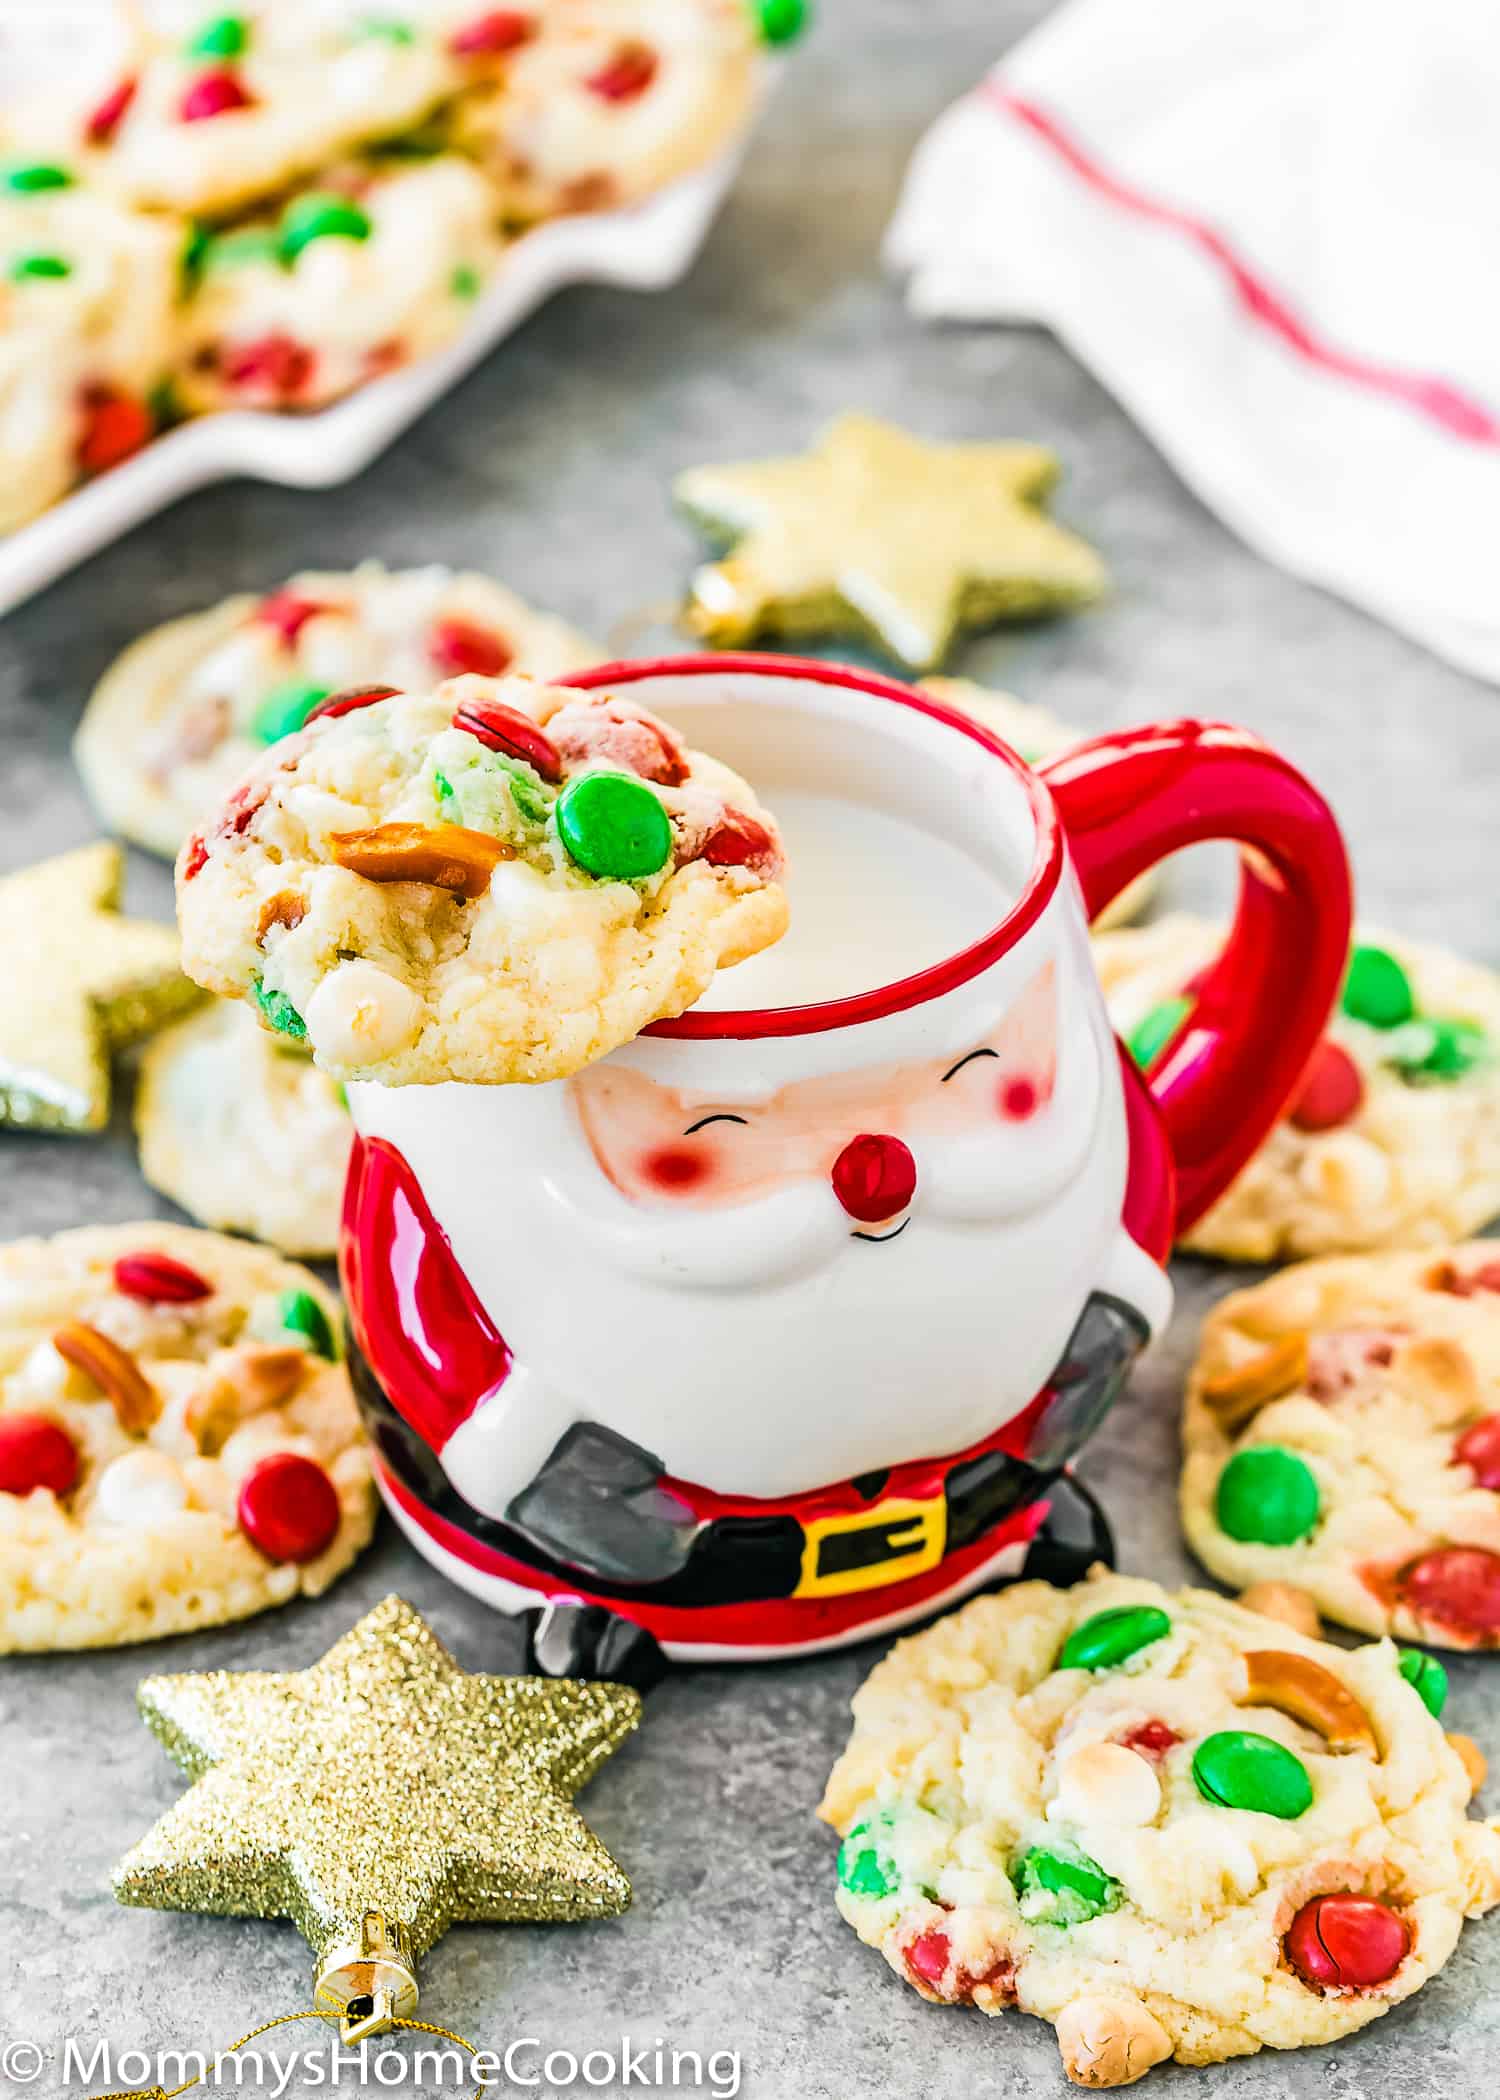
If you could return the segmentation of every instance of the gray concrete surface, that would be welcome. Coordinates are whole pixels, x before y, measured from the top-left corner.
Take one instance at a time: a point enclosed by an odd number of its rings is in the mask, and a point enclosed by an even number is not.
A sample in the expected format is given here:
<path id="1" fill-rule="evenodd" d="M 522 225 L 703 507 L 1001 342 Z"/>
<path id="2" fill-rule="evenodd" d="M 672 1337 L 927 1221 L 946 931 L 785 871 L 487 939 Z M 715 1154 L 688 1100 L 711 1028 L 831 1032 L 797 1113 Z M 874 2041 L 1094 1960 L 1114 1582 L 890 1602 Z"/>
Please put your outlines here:
<path id="1" fill-rule="evenodd" d="M 1493 903 L 1500 697 L 1248 554 L 1204 512 L 1099 389 L 1048 339 L 1028 331 L 932 330 L 912 323 L 877 266 L 877 245 L 907 155 L 926 121 L 1044 9 L 1030 0 L 825 0 L 821 28 L 794 61 L 737 193 L 688 283 L 658 299 L 579 290 L 560 298 L 358 481 L 325 494 L 229 484 L 184 502 L 0 624 L 0 868 L 94 835 L 67 748 L 85 693 L 116 650 L 147 624 L 308 564 L 441 559 L 486 567 L 585 626 L 649 641 L 694 552 L 666 503 L 669 475 L 691 461 L 794 447 L 828 415 L 851 404 L 889 413 L 939 437 L 1025 436 L 1057 445 L 1070 469 L 1060 508 L 1105 551 L 1118 585 L 1107 607 L 1068 624 L 975 642 L 959 661 L 1093 728 L 1197 710 L 1246 721 L 1325 784 L 1349 829 L 1367 911 L 1500 964 Z M 425 1962 L 427 2013 L 491 2044 L 522 2034 L 580 2052 L 630 2036 L 741 2052 L 743 2091 L 770 2100 L 954 2100 L 1062 2091 L 1051 2032 L 1037 2023 L 926 2007 L 851 1937 L 831 1906 L 831 1842 L 811 1813 L 872 1650 L 801 1666 L 684 1676 L 653 1695 L 645 1729 L 585 1796 L 588 1817 L 636 1880 L 635 1911 L 598 1928 L 456 1930 Z M 399 1587 L 470 1666 L 514 1667 L 517 1633 L 442 1583 L 387 1530 L 360 1568 L 319 1603 L 155 1650 L 0 1663 L 0 2035 L 57 2048 L 68 2035 L 155 2046 L 226 2041 L 257 2019 L 305 2002 L 309 1959 L 289 1926 L 121 1912 L 105 1890 L 109 1865 L 177 1794 L 178 1781 L 134 1717 L 133 1686 L 151 1668 L 295 1666 L 313 1660 L 364 1608 Z M 1500 1924 L 1472 1928 L 1445 1973 L 1416 2000 L 1339 2049 L 1152 2076 L 1152 2091 L 1185 2093 L 1196 2076 L 1216 2100 L 1417 2100 L 1489 2091 L 1500 2019 Z M 1188 1571 L 1173 1523 L 1174 1400 L 1202 1310 L 1233 1278 L 1184 1263 L 1177 1323 L 1083 1467 L 1114 1513 L 1126 1565 L 1173 1580 Z M 150 1214 L 126 1133 L 95 1141 L 0 1140 L 4 1234 Z M 1482 1660 L 1454 1665 L 1453 1725 L 1500 1742 L 1500 1676 Z M 165 915 L 166 871 L 133 855 L 131 902 Z M 1192 866 L 1175 887 L 1196 896 L 1223 871 Z M 60 2089 L 57 2061 L 28 2090 Z"/>

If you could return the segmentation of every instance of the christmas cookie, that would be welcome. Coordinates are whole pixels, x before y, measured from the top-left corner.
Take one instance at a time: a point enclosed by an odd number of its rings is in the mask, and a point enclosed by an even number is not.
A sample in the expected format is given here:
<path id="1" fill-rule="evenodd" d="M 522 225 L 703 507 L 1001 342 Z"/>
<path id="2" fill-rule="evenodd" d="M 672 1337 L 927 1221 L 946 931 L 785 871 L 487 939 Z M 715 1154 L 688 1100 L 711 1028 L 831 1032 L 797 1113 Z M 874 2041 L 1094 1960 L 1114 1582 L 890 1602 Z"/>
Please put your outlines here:
<path id="1" fill-rule="evenodd" d="M 139 448 L 155 429 L 151 396 L 169 369 L 182 231 L 170 222 L 134 212 L 78 184 L 73 167 L 52 160 L 12 159 L 0 163 L 0 531 L 12 530 L 54 502 L 76 482 L 117 464 Z"/>
<path id="2" fill-rule="evenodd" d="M 334 691 L 373 680 L 420 688 L 436 677 L 469 671 L 492 675 L 513 670 L 549 679 L 601 659 L 603 652 L 565 623 L 538 612 L 488 577 L 435 567 L 394 573 L 368 561 L 351 572 L 303 572 L 264 596 L 241 595 L 153 630 L 132 645 L 106 673 L 88 705 L 73 749 L 86 785 L 102 819 L 129 840 L 169 857 L 265 746 L 300 725 L 311 708 Z"/>
<path id="3" fill-rule="evenodd" d="M 1500 1243 L 1477 1241 L 1445 1248 L 1306 1262 L 1223 1301 L 1207 1320 L 1186 1403 L 1182 1513 L 1190 1544 L 1211 1572 L 1236 1586 L 1271 1581 L 1308 1593 L 1324 1615 L 1347 1626 L 1461 1648 L 1500 1646 Z"/>
<path id="4" fill-rule="evenodd" d="M 75 1231 L 0 1247 L 0 1653 L 106 1646 L 213 1626 L 327 1587 L 367 1543 L 373 1525 L 373 1490 L 348 1379 L 336 1356 L 337 1304 L 310 1273 L 248 1243 L 155 1222 Z"/>
<path id="5" fill-rule="evenodd" d="M 262 1030 L 251 1010 L 236 1002 L 214 1001 L 159 1034 L 143 1054 L 134 1114 L 142 1171 L 147 1181 L 206 1226 L 250 1235 L 291 1255 L 330 1257 L 337 1249 L 344 1178 L 353 1134 L 341 1086 L 316 1068 L 302 1047 Z"/>
<path id="6" fill-rule="evenodd" d="M 553 0 L 534 11 L 494 90 L 466 98 L 458 117 L 458 141 L 476 155 L 498 192 L 505 217 L 517 226 L 572 211 L 606 209 L 633 201 L 710 158 L 748 119 L 754 82 L 755 35 L 746 0 Z"/>
<path id="7" fill-rule="evenodd" d="M 1340 1002 L 1287 1113 L 1238 1180 L 1183 1242 L 1197 1251 L 1245 1261 L 1443 1242 L 1466 1235 L 1500 1213 L 1500 981 L 1489 971 L 1443 951 L 1365 928 L 1354 949 Z M 1109 934 L 1095 942 L 1095 962 L 1114 1023 L 1141 1063 L 1151 1063 L 1185 1016 L 1195 980 L 1218 953 L 1223 931 L 1208 921 L 1176 914 L 1142 930 Z"/>
<path id="8" fill-rule="evenodd" d="M 678 477 L 674 491 L 683 510 L 710 537 L 733 547 L 728 557 L 696 571 L 685 617 L 689 629 L 715 645 L 736 647 L 759 635 L 790 637 L 851 632 L 870 640 L 913 669 L 932 669 L 943 659 L 960 628 L 1069 610 L 1099 597 L 1106 575 L 1094 550 L 1051 520 L 1040 506 L 1061 472 L 1055 454 L 1025 443 L 930 444 L 866 415 L 848 414 L 835 421 L 808 454 L 756 463 L 695 468 Z"/>
<path id="9" fill-rule="evenodd" d="M 68 852 L 0 880 L 0 1126 L 76 1132 L 98 1130 L 108 1121 L 111 1087 L 110 1055 L 196 1002 L 197 992 L 180 970 L 178 935 L 168 926 L 121 917 L 117 909 L 123 874 L 123 852 L 113 844 L 102 842 Z"/>
<path id="10" fill-rule="evenodd" d="M 273 194 L 341 154 L 409 131 L 457 89 L 487 75 L 456 46 L 460 7 L 371 9 L 363 0 L 245 0 L 228 12 L 198 0 L 153 0 L 130 59 L 82 120 L 80 143 L 93 151 L 93 175 L 139 204 L 213 216 Z"/>
<path id="11" fill-rule="evenodd" d="M 498 253 L 493 199 L 481 174 L 466 160 L 447 154 L 411 164 L 359 164 L 333 171 L 293 194 L 277 214 L 236 226 L 205 240 L 195 260 L 176 386 L 181 405 L 196 412 L 224 408 L 313 409 L 438 348 L 462 330 Z"/>
<path id="12" fill-rule="evenodd" d="M 1330 2041 L 1361 2028 L 1418 1989 L 1453 1954 L 1463 1922 L 1500 1902 L 1500 1832 L 1465 1815 L 1472 1785 L 1431 1707 L 1440 1701 L 1388 1642 L 1347 1653 L 1214 1596 L 1099 1572 L 1067 1592 L 1030 1582 L 979 1600 L 894 1648 L 854 1698 L 855 1731 L 831 1778 L 820 1813 L 840 1832 L 838 1908 L 861 1937 L 930 2002 L 1029 2012 L 1053 2023 L 1068 2076 L 1090 2088 L 1128 2084 L 1168 2057 L 1189 2065 Z"/>
<path id="13" fill-rule="evenodd" d="M 1044 706 L 964 678 L 936 676 L 919 681 L 921 689 L 972 716 L 1004 740 L 1030 765 L 1041 766 L 1087 740 L 1086 733 L 1066 724 Z M 1095 923 L 1102 929 L 1122 924 L 1139 915 L 1149 901 L 1155 885 L 1153 875 L 1146 874 L 1132 883 L 1108 906 Z"/>
<path id="14" fill-rule="evenodd" d="M 206 829 L 189 838 L 176 869 L 186 968 L 207 988 L 254 1002 L 266 1027 L 308 1045 L 332 1075 L 394 1083 L 536 1081 L 564 1076 L 698 998 L 718 967 L 758 951 L 785 930 L 786 908 L 776 827 L 743 781 L 707 756 L 687 751 L 667 725 L 625 697 L 469 675 L 417 696 L 376 688 L 339 695 L 255 763 Z"/>

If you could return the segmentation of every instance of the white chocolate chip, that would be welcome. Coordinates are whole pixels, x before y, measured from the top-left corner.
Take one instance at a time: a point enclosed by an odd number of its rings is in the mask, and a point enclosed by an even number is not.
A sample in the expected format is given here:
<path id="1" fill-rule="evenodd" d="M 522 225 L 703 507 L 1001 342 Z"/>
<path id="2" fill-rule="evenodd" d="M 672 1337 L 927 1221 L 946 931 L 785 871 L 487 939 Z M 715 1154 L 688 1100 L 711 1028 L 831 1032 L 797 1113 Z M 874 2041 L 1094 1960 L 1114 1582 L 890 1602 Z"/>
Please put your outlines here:
<path id="1" fill-rule="evenodd" d="M 339 965 L 321 981 L 308 1002 L 305 1018 L 313 1048 L 335 1064 L 362 1065 L 390 1055 L 410 1042 L 420 1030 L 424 1013 L 423 1000 L 408 986 L 368 961 L 356 960 Z"/>
<path id="2" fill-rule="evenodd" d="M 1100 1741 L 1081 1746 L 1066 1757 L 1059 1770 L 1055 1797 L 1048 1807 L 1048 1818 L 1086 1825 L 1140 1826 L 1152 1822 L 1160 1807 L 1160 1787 L 1154 1768 L 1142 1757 L 1122 1744 Z"/>
<path id="3" fill-rule="evenodd" d="M 251 1419 L 233 1432 L 224 1443 L 218 1455 L 218 1464 L 236 1485 L 263 1459 L 275 1452 L 293 1451 L 315 1458 L 319 1455 L 311 1443 L 288 1430 L 279 1415 L 267 1415 Z"/>
<path id="4" fill-rule="evenodd" d="M 111 1461 L 99 1475 L 89 1514 L 94 1520 L 124 1526 L 143 1527 L 164 1521 L 186 1509 L 189 1489 L 179 1464 L 167 1454 L 148 1448 L 132 1450 Z"/>

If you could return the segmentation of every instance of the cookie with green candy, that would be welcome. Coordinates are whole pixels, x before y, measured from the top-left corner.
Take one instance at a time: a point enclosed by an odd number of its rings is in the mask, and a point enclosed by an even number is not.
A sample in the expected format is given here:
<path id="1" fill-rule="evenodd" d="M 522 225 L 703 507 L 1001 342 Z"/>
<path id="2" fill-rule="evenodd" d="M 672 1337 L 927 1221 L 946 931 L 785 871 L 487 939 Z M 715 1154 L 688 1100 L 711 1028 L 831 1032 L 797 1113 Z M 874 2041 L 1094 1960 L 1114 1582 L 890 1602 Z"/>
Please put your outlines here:
<path id="1" fill-rule="evenodd" d="M 147 631 L 109 667 L 87 703 L 73 752 L 94 807 L 113 832 L 172 859 L 200 816 L 213 807 L 266 746 L 296 731 L 331 692 L 377 682 L 415 690 L 448 675 L 520 673 L 547 680 L 602 660 L 606 652 L 581 633 L 484 575 L 433 565 L 400 571 L 366 560 L 350 571 L 303 571 L 261 593 L 241 593 Z"/>
<path id="2" fill-rule="evenodd" d="M 1189 1544 L 1213 1574 L 1250 1594 L 1289 1587 L 1333 1623 L 1446 1648 L 1500 1648 L 1500 1245 L 1482 1240 L 1440 1249 L 1326 1259 L 1303 1263 L 1221 1301 L 1206 1321 L 1185 1404 L 1181 1507 Z M 1414 1652 L 1402 1666 L 1433 1712 L 1439 1711 L 1446 1686 L 1440 1663 Z"/>
<path id="3" fill-rule="evenodd" d="M 180 967 L 178 937 L 170 926 L 126 917 L 118 910 L 124 872 L 124 852 L 112 843 L 100 841 L 0 878 L 0 976 L 6 991 L 0 1006 L 0 1126 L 57 1132 L 89 1132 L 104 1128 L 110 1114 L 112 1053 L 138 1040 L 197 1002 L 198 994 Z"/>
<path id="4" fill-rule="evenodd" d="M 1362 2027 L 1417 1989 L 1453 1952 L 1463 1922 L 1500 1902 L 1500 1831 L 1468 1817 L 1473 1750 L 1442 1732 L 1442 1666 L 1379 1641 L 1350 1653 L 1216 1596 L 1098 1571 L 1068 1592 L 1030 1582 L 978 1600 L 896 1646 L 855 1695 L 853 1734 L 830 1779 L 820 1813 L 842 1836 L 835 1873 L 837 1907 L 856 1933 L 929 2003 L 1035 2015 L 1053 2024 L 1067 2075 L 1091 2089 L 1128 2084 L 1167 2059 L 1202 2065 L 1259 2050 L 1324 2043 Z"/>
<path id="5" fill-rule="evenodd" d="M 746 782 L 704 754 L 688 750 L 665 722 L 623 695 L 467 675 L 410 696 L 381 685 L 332 696 L 256 761 L 178 856 L 178 901 L 187 970 L 208 989 L 246 1001 L 278 1039 L 306 1048 L 332 1077 L 397 1084 L 561 1078 L 699 998 L 717 969 L 758 951 L 783 932 L 787 913 L 777 828 Z"/>
<path id="6" fill-rule="evenodd" d="M 49 159 L 14 158 L 0 162 L 0 484 L 0 532 L 15 529 L 64 496 L 72 487 L 125 461 L 148 441 L 156 428 L 151 400 L 175 353 L 180 228 L 81 183 L 75 165 Z"/>
<path id="7" fill-rule="evenodd" d="M 684 617 L 689 630 L 716 646 L 738 647 L 762 635 L 789 638 L 851 634 L 864 638 L 913 671 L 936 669 L 961 630 L 1076 609 L 1100 597 L 1107 579 L 1098 555 L 1049 516 L 1042 505 L 1061 473 L 1058 458 L 1044 447 L 1023 443 L 931 443 L 871 416 L 849 413 L 836 420 L 805 454 L 757 462 L 696 467 L 679 476 L 674 491 L 683 512 L 728 553 L 695 572 Z"/>
<path id="8" fill-rule="evenodd" d="M 1358 931 L 1341 997 L 1287 1111 L 1233 1185 L 1183 1240 L 1193 1250 L 1244 1262 L 1441 1243 L 1483 1228 L 1500 1210 L 1500 977 L 1440 948 L 1363 927 Z M 1115 1027 L 1143 1067 L 1153 1064 L 1175 1036 L 1222 944 L 1223 930 L 1208 920 L 1175 913 L 1149 926 L 1096 936 L 1095 960 Z"/>

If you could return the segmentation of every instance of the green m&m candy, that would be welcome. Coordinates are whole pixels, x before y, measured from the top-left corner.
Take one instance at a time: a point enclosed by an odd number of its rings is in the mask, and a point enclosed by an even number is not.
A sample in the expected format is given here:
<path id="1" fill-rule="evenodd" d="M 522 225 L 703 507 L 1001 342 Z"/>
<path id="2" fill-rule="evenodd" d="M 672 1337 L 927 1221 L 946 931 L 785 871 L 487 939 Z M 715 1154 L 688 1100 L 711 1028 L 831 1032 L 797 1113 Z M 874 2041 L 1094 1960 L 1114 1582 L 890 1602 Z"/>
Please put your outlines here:
<path id="1" fill-rule="evenodd" d="M 1060 1652 L 1056 1668 L 1078 1668 L 1093 1671 L 1114 1667 L 1170 1632 L 1172 1624 L 1167 1613 L 1153 1606 L 1126 1606 L 1103 1611 L 1088 1618 L 1069 1635 Z"/>
<path id="2" fill-rule="evenodd" d="M 328 697 L 329 689 L 306 682 L 292 682 L 276 688 L 257 707 L 251 721 L 251 734 L 262 742 L 270 744 L 302 728 L 313 708 Z"/>
<path id="3" fill-rule="evenodd" d="M 840 1885 L 853 1894 L 878 1900 L 894 1893 L 900 1884 L 900 1873 L 888 1851 L 880 1845 L 879 1839 L 890 1832 L 892 1818 L 883 1813 L 871 1821 L 856 1824 L 842 1841 L 838 1854 L 837 1871 Z"/>
<path id="4" fill-rule="evenodd" d="M 808 0 L 755 0 L 755 12 L 761 37 L 767 44 L 776 45 L 792 41 L 802 33 L 806 25 L 809 13 Z"/>
<path id="5" fill-rule="evenodd" d="M 191 36 L 185 48 L 189 55 L 196 57 L 236 58 L 244 54 L 249 42 L 249 29 L 244 19 L 235 15 L 227 14 L 209 19 Z"/>
<path id="6" fill-rule="evenodd" d="M 54 163 L 10 163 L 0 170 L 0 185 L 13 192 L 27 194 L 59 190 L 71 187 L 73 178 L 67 169 Z"/>
<path id="7" fill-rule="evenodd" d="M 449 289 L 452 296 L 466 301 L 476 298 L 482 286 L 481 274 L 472 264 L 460 263 L 452 269 L 449 279 Z"/>
<path id="8" fill-rule="evenodd" d="M 64 257 L 50 253 L 30 253 L 13 257 L 7 274 L 13 281 L 38 280 L 64 280 L 72 275 L 72 266 Z"/>
<path id="9" fill-rule="evenodd" d="M 1483 1028 L 1469 1021 L 1423 1017 L 1402 1028 L 1390 1046 L 1389 1057 L 1407 1081 L 1435 1081 L 1449 1083 L 1464 1076 L 1489 1055 L 1489 1040 Z"/>
<path id="10" fill-rule="evenodd" d="M 280 264 L 281 244 L 278 235 L 268 228 L 246 228 L 205 239 L 200 245 L 191 264 L 185 266 L 208 272 L 260 263 Z"/>
<path id="11" fill-rule="evenodd" d="M 302 1336 L 313 1352 L 330 1360 L 336 1360 L 338 1354 L 329 1320 L 318 1300 L 305 1290 L 289 1290 L 279 1296 L 277 1309 L 281 1327 L 286 1332 Z"/>
<path id="12" fill-rule="evenodd" d="M 289 264 L 311 243 L 324 238 L 342 238 L 362 242 L 370 237 L 371 223 L 366 213 L 350 199 L 336 192 L 311 192 L 292 201 L 281 216 L 279 243 L 282 259 Z"/>
<path id="13" fill-rule="evenodd" d="M 556 805 L 559 834 L 570 857 L 587 872 L 602 879 L 637 880 L 657 873 L 671 857 L 673 839 L 670 821 L 660 800 L 647 785 L 632 775 L 598 771 L 576 776 L 564 790 Z"/>
<path id="14" fill-rule="evenodd" d="M 358 36 L 369 39 L 386 41 L 401 46 L 408 46 L 416 42 L 416 32 L 410 24 L 398 18 L 371 14 L 364 17 L 357 23 L 355 32 Z"/>
<path id="15" fill-rule="evenodd" d="M 1051 1848 L 1031 1847 L 1018 1859 L 1011 1876 L 1022 1901 L 1023 1914 L 1061 1925 L 1077 1924 L 1119 1906 L 1120 1886 L 1086 1855 Z"/>
<path id="16" fill-rule="evenodd" d="M 282 992 L 267 987 L 257 978 L 253 990 L 255 1002 L 262 1015 L 274 1030 L 295 1040 L 304 1040 L 306 1036 L 306 1024 L 290 999 Z"/>
<path id="17" fill-rule="evenodd" d="M 1204 1800 L 1226 1807 L 1269 1814 L 1284 1820 L 1296 1820 L 1313 1804 L 1313 1787 L 1307 1771 L 1299 1758 L 1273 1739 L 1251 1731 L 1229 1730 L 1212 1734 L 1200 1743 L 1192 1760 L 1192 1775 Z"/>
<path id="18" fill-rule="evenodd" d="M 1381 1030 L 1395 1027 L 1412 1018 L 1417 1006 L 1409 978 L 1399 962 L 1388 951 L 1372 945 L 1356 945 L 1351 954 L 1341 998 L 1344 1013 Z"/>
<path id="19" fill-rule="evenodd" d="M 1285 1546 L 1308 1536 L 1317 1524 L 1321 1501 L 1315 1478 L 1303 1459 L 1279 1446 L 1267 1444 L 1248 1447 L 1232 1456 L 1219 1477 L 1215 1513 L 1221 1530 L 1240 1542 Z"/>
<path id="20" fill-rule="evenodd" d="M 1148 1068 L 1176 1031 L 1191 1010 L 1191 1000 L 1180 996 L 1157 1003 L 1137 1024 L 1127 1039 L 1127 1047 L 1135 1062 L 1143 1069 Z"/>
<path id="21" fill-rule="evenodd" d="M 1435 1718 L 1440 1717 L 1447 1698 L 1449 1680 L 1446 1669 L 1438 1659 L 1419 1650 L 1407 1648 L 1399 1652 L 1399 1673 L 1417 1692 L 1430 1714 Z"/>

